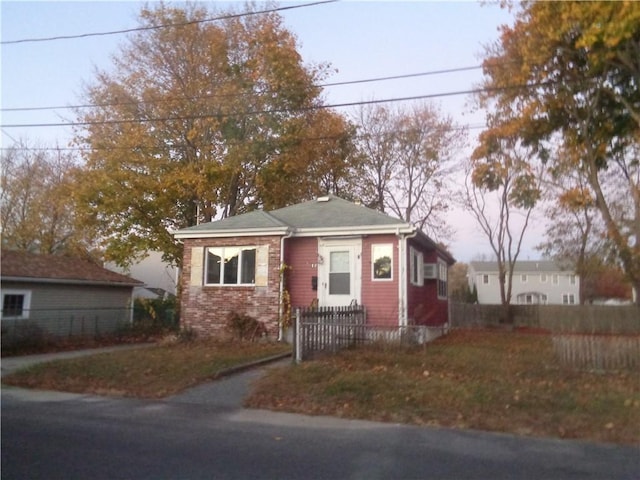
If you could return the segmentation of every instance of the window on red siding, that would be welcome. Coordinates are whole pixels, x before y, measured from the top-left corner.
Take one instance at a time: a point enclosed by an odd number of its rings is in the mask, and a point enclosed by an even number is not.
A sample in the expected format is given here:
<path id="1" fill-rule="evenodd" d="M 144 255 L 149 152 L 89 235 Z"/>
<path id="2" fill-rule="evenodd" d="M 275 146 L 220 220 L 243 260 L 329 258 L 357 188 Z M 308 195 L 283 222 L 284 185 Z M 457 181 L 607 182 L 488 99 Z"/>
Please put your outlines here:
<path id="1" fill-rule="evenodd" d="M 372 276 L 373 280 L 392 280 L 392 268 L 393 246 L 392 244 L 377 244 L 372 246 Z"/>

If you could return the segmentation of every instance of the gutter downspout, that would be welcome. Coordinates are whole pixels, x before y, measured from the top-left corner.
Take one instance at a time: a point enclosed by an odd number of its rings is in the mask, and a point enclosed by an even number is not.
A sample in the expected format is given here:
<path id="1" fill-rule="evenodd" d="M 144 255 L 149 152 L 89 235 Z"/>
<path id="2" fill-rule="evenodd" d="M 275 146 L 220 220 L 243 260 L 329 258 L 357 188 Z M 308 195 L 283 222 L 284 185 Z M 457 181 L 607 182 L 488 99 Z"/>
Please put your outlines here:
<path id="1" fill-rule="evenodd" d="M 284 337 L 284 331 L 282 323 L 283 307 L 282 303 L 284 290 L 284 275 L 283 271 L 284 261 L 284 244 L 285 240 L 292 237 L 294 232 L 288 228 L 286 234 L 281 237 L 280 246 L 280 260 L 279 289 L 279 295 L 278 318 L 279 319 L 278 326 L 278 342 L 282 342 Z"/>
<path id="2" fill-rule="evenodd" d="M 408 287 L 407 270 L 406 266 L 407 262 L 407 239 L 413 238 L 418 234 L 417 229 L 414 228 L 413 232 L 409 234 L 401 234 L 398 227 L 396 235 L 399 240 L 399 276 L 400 274 L 398 285 L 398 323 L 400 327 L 408 325 L 407 311 L 408 307 L 408 300 L 407 291 Z"/>

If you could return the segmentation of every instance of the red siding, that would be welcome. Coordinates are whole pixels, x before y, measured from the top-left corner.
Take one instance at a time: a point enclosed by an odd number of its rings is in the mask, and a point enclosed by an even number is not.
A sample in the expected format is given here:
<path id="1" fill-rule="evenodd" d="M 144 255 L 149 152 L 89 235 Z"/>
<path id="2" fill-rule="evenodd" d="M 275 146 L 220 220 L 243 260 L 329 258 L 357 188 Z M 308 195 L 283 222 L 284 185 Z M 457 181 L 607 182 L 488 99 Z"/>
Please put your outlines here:
<path id="1" fill-rule="evenodd" d="M 407 278 L 407 302 L 408 318 L 410 324 L 435 326 L 445 324 L 448 320 L 448 303 L 447 299 L 438 299 L 437 290 L 437 280 L 433 279 L 424 279 L 424 286 L 414 286 Z M 413 242 L 409 240 L 407 251 L 407 262 L 409 262 L 410 251 L 409 247 L 422 251 L 423 255 L 423 259 L 425 263 L 436 263 L 438 258 L 435 250 L 426 250 Z M 406 273 L 409 275 L 408 268 Z"/>
<path id="2" fill-rule="evenodd" d="M 317 297 L 319 292 L 312 290 L 312 278 L 318 275 L 317 263 L 318 259 L 318 239 L 314 237 L 304 237 L 300 238 L 290 238 L 285 240 L 285 263 L 288 267 L 285 276 L 285 284 L 290 295 L 292 308 L 310 306 Z"/>
<path id="3" fill-rule="evenodd" d="M 373 325 L 385 325 L 398 326 L 398 290 L 399 286 L 398 249 L 398 238 L 394 235 L 376 235 L 363 238 L 362 247 L 362 289 L 361 293 L 362 303 L 367 308 L 367 322 Z M 393 245 L 392 280 L 373 280 L 372 267 L 372 248 L 373 244 L 389 244 Z"/>
<path id="4" fill-rule="evenodd" d="M 279 301 L 280 237 L 242 237 L 223 239 L 185 239 L 184 244 L 181 302 L 181 320 L 184 327 L 190 328 L 203 335 L 223 335 L 228 315 L 232 312 L 249 315 L 265 323 L 270 336 L 277 335 L 278 329 Z M 268 286 L 264 287 L 242 286 L 238 287 L 220 286 L 190 286 L 192 247 L 235 246 L 244 246 L 246 245 L 269 245 L 268 272 Z"/>

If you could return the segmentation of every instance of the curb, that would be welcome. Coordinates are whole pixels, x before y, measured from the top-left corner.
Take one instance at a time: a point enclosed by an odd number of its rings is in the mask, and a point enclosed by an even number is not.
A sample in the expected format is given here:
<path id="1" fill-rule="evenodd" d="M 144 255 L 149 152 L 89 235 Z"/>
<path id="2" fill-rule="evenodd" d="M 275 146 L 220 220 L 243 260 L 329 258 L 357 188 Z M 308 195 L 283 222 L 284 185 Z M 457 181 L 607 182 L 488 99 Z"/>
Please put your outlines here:
<path id="1" fill-rule="evenodd" d="M 228 376 L 246 371 L 256 367 L 262 366 L 271 363 L 293 356 L 293 352 L 286 353 L 279 354 L 242 364 L 227 368 L 219 372 L 211 378 L 216 379 Z"/>

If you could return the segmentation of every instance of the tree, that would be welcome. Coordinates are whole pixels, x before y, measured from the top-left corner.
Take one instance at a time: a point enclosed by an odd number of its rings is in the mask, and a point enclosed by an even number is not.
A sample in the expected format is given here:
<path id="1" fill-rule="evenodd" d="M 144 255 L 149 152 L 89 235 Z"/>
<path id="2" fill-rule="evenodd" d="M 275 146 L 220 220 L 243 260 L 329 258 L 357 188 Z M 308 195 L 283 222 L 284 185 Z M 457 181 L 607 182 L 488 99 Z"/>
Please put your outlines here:
<path id="1" fill-rule="evenodd" d="M 358 114 L 360 163 L 358 168 L 359 194 L 366 204 L 381 211 L 392 213 L 403 220 L 412 223 L 436 236 L 447 236 L 446 224 L 441 216 L 448 210 L 447 179 L 456 167 L 455 158 L 464 138 L 464 132 L 456 128 L 451 119 L 442 115 L 433 105 L 426 104 L 393 110 L 385 106 L 363 107 Z"/>
<path id="2" fill-rule="evenodd" d="M 448 276 L 449 288 L 449 296 L 451 301 L 466 303 L 472 303 L 472 292 L 469 285 L 468 272 L 468 264 L 459 262 L 449 268 Z"/>
<path id="3" fill-rule="evenodd" d="M 326 135 L 340 139 L 348 136 L 348 125 L 333 113 L 317 111 L 322 106 L 318 84 L 327 73 L 326 65 L 305 66 L 296 48 L 296 41 L 276 13 L 239 15 L 216 21 L 202 21 L 213 14 L 193 3 L 179 9 L 160 4 L 154 8 L 140 11 L 140 30 L 133 34 L 113 58 L 113 70 L 98 72 L 86 92 L 86 103 L 94 106 L 77 111 L 82 126 L 76 142 L 91 149 L 77 185 L 76 198 L 86 224 L 99 228 L 108 258 L 123 265 L 149 249 L 162 251 L 165 260 L 178 265 L 181 260 L 181 247 L 174 242 L 170 232 L 199 222 L 240 214 L 262 206 L 277 207 L 308 198 L 321 188 L 321 178 L 310 177 L 316 171 L 339 173 L 348 154 L 348 140 L 335 142 L 344 148 L 328 149 L 324 143 L 310 139 Z M 157 24 L 178 26 L 153 29 Z"/>
<path id="4" fill-rule="evenodd" d="M 582 171 L 569 169 L 561 164 L 551 170 L 552 178 L 545 186 L 545 196 L 548 200 L 545 212 L 548 222 L 545 234 L 545 241 L 537 246 L 544 256 L 555 260 L 558 264 L 574 270 L 580 277 L 580 303 L 587 303 L 593 296 L 593 286 L 602 272 L 602 267 L 607 261 L 611 262 L 611 247 L 606 237 L 606 229 L 603 224 L 587 181 Z"/>
<path id="5" fill-rule="evenodd" d="M 534 169 L 529 160 L 531 152 L 527 149 L 514 143 L 512 139 L 506 137 L 501 139 L 495 138 L 490 150 L 479 147 L 475 150 L 467 172 L 463 197 L 464 207 L 471 212 L 489 242 L 497 263 L 501 303 L 504 307 L 504 320 L 509 323 L 513 273 L 533 211 L 541 196 L 540 188 L 542 173 L 540 169 Z"/>
<path id="6" fill-rule="evenodd" d="M 29 146 L 27 142 L 22 141 L 13 145 L 2 153 L 2 163 L 0 201 L 0 220 L 2 227 L 2 247 L 45 254 L 60 254 L 64 253 L 83 254 L 88 252 L 90 244 L 87 240 L 87 231 L 77 230 L 75 223 L 75 213 L 68 201 L 70 194 L 70 178 L 75 165 L 73 158 L 59 150 L 49 150 L 45 148 Z"/>
<path id="7" fill-rule="evenodd" d="M 640 148 L 640 11 L 635 2 L 527 2 L 517 11 L 515 25 L 503 27 L 500 40 L 488 50 L 483 64 L 485 74 L 483 102 L 493 107 L 494 120 L 480 138 L 485 146 L 492 142 L 492 138 L 507 131 L 533 149 L 539 158 L 551 167 L 563 163 L 568 169 L 582 172 L 606 229 L 607 237 L 629 281 L 640 292 L 640 164 L 638 160 Z M 607 190 L 604 178 L 613 176 L 618 181 L 615 190 Z"/>

